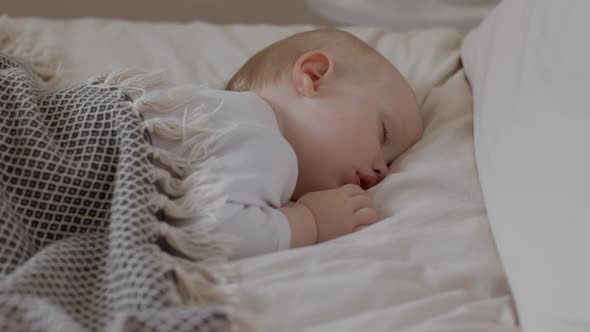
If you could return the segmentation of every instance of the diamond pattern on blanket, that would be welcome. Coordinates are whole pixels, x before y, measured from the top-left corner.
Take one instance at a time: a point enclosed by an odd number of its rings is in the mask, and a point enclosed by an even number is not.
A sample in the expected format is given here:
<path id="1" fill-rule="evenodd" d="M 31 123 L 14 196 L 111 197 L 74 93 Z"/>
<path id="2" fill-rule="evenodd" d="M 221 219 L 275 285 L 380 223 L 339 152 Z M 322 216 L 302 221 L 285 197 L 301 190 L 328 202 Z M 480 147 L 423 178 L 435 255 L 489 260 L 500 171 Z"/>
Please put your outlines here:
<path id="1" fill-rule="evenodd" d="M 117 88 L 103 86 L 100 81 L 91 84 L 80 84 L 54 92 L 45 91 L 37 78 L 16 60 L 0 53 L 0 331 L 224 331 L 230 328 L 225 314 L 211 305 L 180 307 L 171 268 L 162 261 L 157 241 L 158 208 L 152 199 L 156 194 L 152 168 L 150 143 L 141 116 L 133 111 L 131 100 Z"/>

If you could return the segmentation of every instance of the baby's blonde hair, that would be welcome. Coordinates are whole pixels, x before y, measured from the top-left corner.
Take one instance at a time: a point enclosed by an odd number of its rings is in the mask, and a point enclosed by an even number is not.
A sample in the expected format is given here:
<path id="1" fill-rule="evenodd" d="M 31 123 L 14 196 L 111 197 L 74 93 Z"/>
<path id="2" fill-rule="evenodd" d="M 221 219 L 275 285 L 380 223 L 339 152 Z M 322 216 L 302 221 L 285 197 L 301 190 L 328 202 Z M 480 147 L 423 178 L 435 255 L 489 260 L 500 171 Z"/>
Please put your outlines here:
<path id="1" fill-rule="evenodd" d="M 358 78 L 371 77 L 379 73 L 379 69 L 385 59 L 381 54 L 354 35 L 344 31 L 333 29 L 320 29 L 299 33 L 278 41 L 261 50 L 246 61 L 227 83 L 225 89 L 231 91 L 250 91 L 262 88 L 277 81 L 284 73 L 292 68 L 299 57 L 307 52 L 319 50 L 325 52 L 333 59 L 336 71 L 340 76 L 349 75 Z"/>

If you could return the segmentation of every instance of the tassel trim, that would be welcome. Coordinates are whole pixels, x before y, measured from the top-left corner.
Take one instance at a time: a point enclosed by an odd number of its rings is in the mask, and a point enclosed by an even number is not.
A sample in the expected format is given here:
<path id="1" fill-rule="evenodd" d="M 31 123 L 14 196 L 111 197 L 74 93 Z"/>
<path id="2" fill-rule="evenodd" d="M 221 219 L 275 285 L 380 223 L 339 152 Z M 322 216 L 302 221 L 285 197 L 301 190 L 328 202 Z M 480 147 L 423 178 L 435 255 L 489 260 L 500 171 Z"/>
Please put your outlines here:
<path id="1" fill-rule="evenodd" d="M 54 90 L 64 81 L 63 68 L 62 64 L 58 60 L 58 54 L 55 49 L 43 46 L 39 41 L 39 32 L 26 32 L 15 24 L 9 17 L 2 15 L 0 18 L 0 51 L 17 59 L 27 60 L 20 64 L 29 68 L 36 76 L 40 78 L 40 83 L 44 85 L 44 89 Z"/>
<path id="2" fill-rule="evenodd" d="M 165 73 L 159 72 L 151 73 L 141 69 L 129 69 L 100 75 L 90 79 L 90 83 L 111 87 L 118 87 L 124 94 L 140 93 L 140 97 L 131 102 L 134 112 L 141 114 L 147 112 L 165 113 L 185 106 L 184 115 L 181 120 L 168 117 L 158 117 L 144 121 L 146 130 L 154 136 L 183 143 L 197 135 L 199 144 L 192 145 L 186 155 L 182 156 L 170 151 L 152 147 L 152 157 L 164 166 L 153 165 L 153 180 L 159 187 L 160 192 L 154 198 L 155 205 L 161 208 L 167 217 L 175 219 L 196 218 L 198 222 L 189 226 L 178 227 L 163 221 L 158 223 L 158 234 L 173 250 L 175 255 L 159 251 L 173 273 L 179 301 L 186 304 L 205 303 L 213 303 L 220 304 L 229 317 L 234 331 L 254 331 L 254 320 L 234 308 L 237 301 L 237 287 L 235 275 L 229 269 L 226 261 L 235 243 L 235 239 L 228 236 L 212 233 L 211 229 L 217 224 L 221 208 L 226 202 L 223 179 L 216 177 L 213 167 L 215 159 L 210 156 L 210 151 L 219 138 L 233 130 L 233 126 L 221 129 L 208 126 L 211 116 L 223 106 L 222 102 L 213 109 L 204 104 L 191 109 L 187 106 L 191 101 L 198 86 L 185 86 L 164 90 L 148 92 L 146 90 L 165 82 Z"/>

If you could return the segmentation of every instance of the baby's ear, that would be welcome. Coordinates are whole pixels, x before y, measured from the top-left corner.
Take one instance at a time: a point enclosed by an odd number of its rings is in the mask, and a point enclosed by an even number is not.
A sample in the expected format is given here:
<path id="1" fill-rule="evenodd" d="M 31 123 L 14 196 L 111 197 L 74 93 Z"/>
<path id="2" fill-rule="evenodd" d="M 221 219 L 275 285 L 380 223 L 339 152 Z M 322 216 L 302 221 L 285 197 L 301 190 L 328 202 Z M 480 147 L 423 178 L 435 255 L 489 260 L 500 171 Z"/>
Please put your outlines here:
<path id="1" fill-rule="evenodd" d="M 299 94 L 306 97 L 313 97 L 317 92 L 321 85 L 333 77 L 334 64 L 332 59 L 329 55 L 322 51 L 310 51 L 300 56 L 294 65 L 292 73 L 293 82 Z"/>

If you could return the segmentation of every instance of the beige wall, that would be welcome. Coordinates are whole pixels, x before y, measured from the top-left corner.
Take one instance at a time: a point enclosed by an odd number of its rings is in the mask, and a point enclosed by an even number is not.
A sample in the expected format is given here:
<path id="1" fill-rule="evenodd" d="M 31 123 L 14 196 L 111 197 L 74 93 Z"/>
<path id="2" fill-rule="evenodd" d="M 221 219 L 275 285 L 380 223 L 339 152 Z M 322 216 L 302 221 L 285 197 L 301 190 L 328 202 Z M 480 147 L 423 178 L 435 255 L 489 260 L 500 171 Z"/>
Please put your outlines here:
<path id="1" fill-rule="evenodd" d="M 288 24 L 307 23 L 321 25 L 332 25 L 332 23 L 312 13 L 303 0 L 171 0 L 167 1 L 157 0 L 1 0 L 0 11 L 11 16 L 37 16 L 57 18 L 82 17 L 97 17 L 157 21 L 178 21 L 185 22 L 195 20 L 203 20 L 216 23 L 261 23 Z"/>

